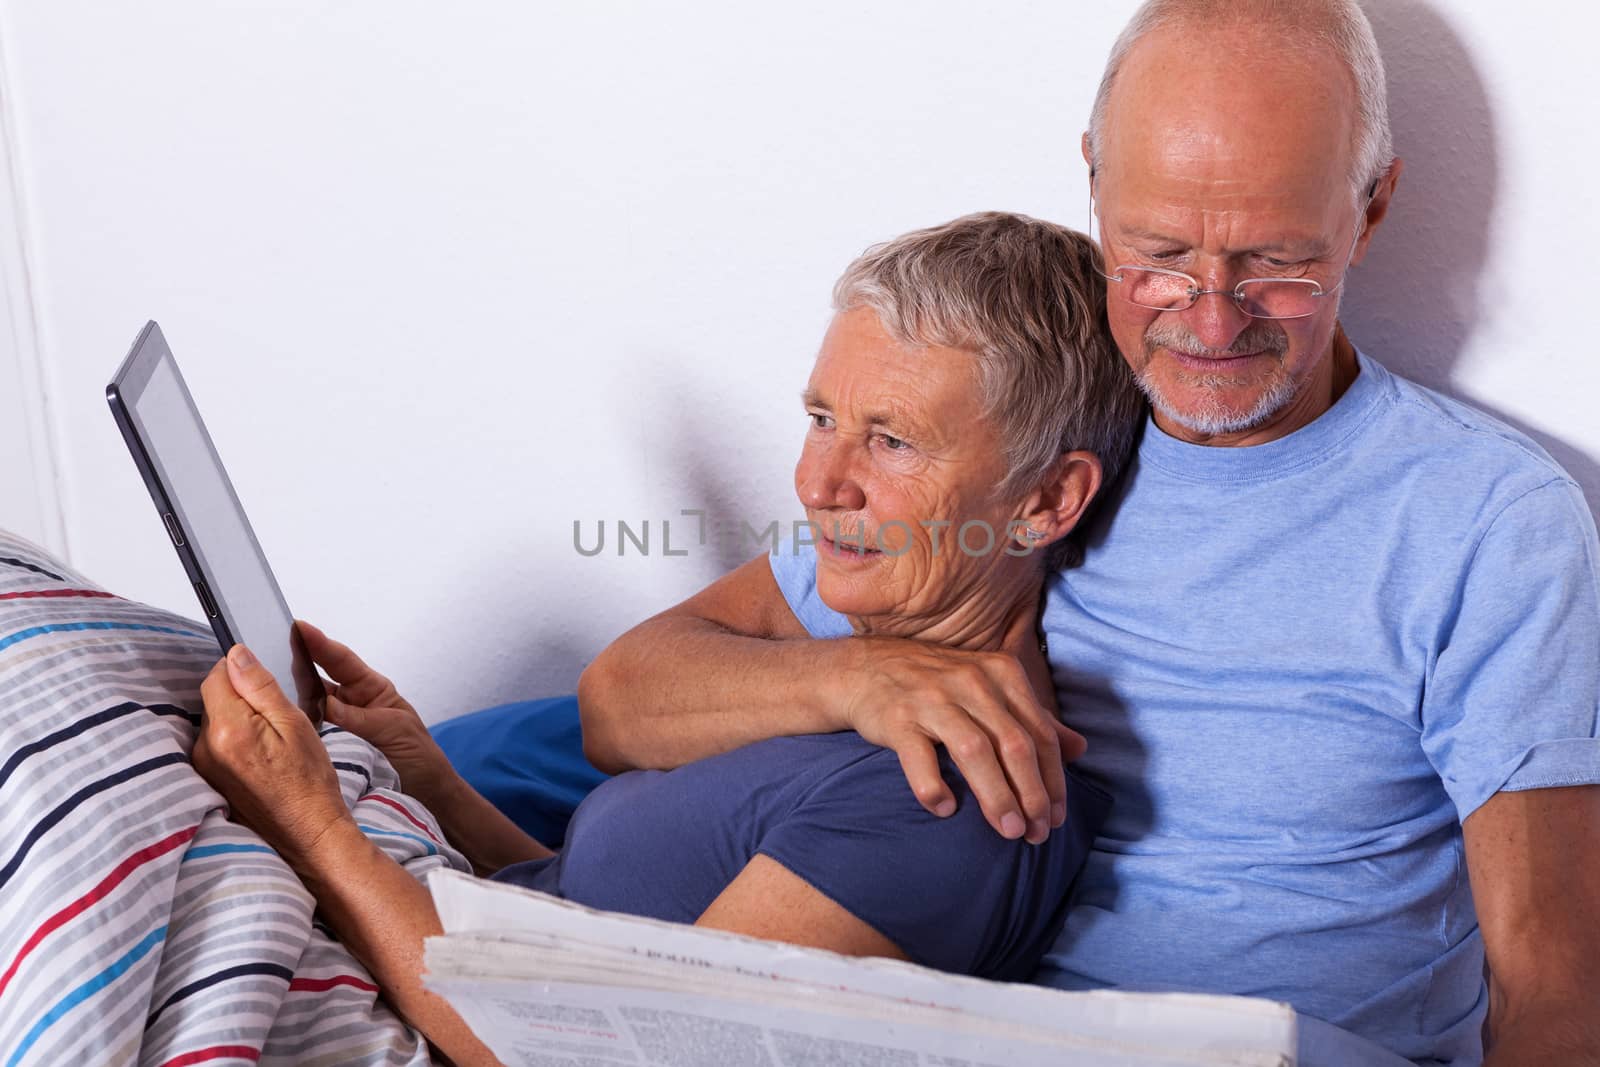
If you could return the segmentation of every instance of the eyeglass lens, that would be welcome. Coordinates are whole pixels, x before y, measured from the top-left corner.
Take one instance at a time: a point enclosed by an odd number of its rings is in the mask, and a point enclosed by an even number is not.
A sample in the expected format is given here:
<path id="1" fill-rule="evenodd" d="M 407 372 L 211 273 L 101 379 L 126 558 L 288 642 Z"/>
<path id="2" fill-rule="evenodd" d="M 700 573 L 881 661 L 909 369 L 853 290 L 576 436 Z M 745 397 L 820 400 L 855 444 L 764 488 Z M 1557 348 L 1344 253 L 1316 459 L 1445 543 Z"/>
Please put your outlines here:
<path id="1" fill-rule="evenodd" d="M 1292 318 L 1309 316 L 1317 311 L 1320 286 L 1310 280 L 1248 280 L 1237 286 L 1239 307 L 1249 316 L 1261 318 Z M 1138 305 L 1157 310 L 1172 311 L 1184 309 L 1194 304 L 1197 294 L 1187 277 L 1122 265 L 1116 272 L 1121 278 L 1129 299 Z"/>

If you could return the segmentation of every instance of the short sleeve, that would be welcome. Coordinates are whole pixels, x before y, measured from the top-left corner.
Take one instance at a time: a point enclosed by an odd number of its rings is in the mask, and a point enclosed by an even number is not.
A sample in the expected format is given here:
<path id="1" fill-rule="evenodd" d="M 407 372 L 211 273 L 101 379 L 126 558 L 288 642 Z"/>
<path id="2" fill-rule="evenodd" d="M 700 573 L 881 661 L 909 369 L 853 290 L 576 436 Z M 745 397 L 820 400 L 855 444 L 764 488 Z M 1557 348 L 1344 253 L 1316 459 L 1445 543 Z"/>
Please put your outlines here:
<path id="1" fill-rule="evenodd" d="M 1495 792 L 1600 783 L 1600 556 L 1593 519 L 1577 486 L 1561 479 L 1529 491 L 1506 506 L 1486 530 L 1464 574 L 1425 689 L 1422 710 L 1422 745 L 1463 821 Z"/>
<path id="2" fill-rule="evenodd" d="M 796 809 L 765 834 L 758 848 L 894 943 L 915 962 L 943 970 L 1006 980 L 1026 981 L 1063 926 L 1069 890 L 1110 804 L 1104 794 L 1069 775 L 1069 821 L 1040 846 L 1004 839 L 991 829 L 953 764 L 944 758 L 942 769 L 958 799 L 957 813 L 943 819 L 930 814 L 916 802 L 893 751 L 861 743 L 863 755 L 823 780 Z"/>
<path id="3" fill-rule="evenodd" d="M 817 594 L 815 549 L 808 545 L 784 546 L 768 555 L 772 573 L 792 611 L 813 638 L 833 638 L 850 636 L 853 631 L 846 617 L 828 607 Z"/>

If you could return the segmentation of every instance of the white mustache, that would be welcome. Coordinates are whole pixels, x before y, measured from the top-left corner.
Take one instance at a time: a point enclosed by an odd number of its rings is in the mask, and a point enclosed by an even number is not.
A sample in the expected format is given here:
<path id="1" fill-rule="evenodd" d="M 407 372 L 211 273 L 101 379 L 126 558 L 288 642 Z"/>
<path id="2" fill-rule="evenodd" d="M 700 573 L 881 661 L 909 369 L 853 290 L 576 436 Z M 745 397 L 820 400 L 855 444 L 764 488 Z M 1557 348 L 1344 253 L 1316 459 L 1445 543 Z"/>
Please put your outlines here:
<path id="1" fill-rule="evenodd" d="M 1195 357 L 1219 359 L 1259 353 L 1282 354 L 1288 349 L 1288 339 L 1280 329 L 1263 322 L 1256 322 L 1247 327 L 1227 349 L 1215 349 L 1206 345 L 1187 330 L 1172 324 L 1153 324 L 1144 336 L 1147 346 L 1164 348 Z"/>

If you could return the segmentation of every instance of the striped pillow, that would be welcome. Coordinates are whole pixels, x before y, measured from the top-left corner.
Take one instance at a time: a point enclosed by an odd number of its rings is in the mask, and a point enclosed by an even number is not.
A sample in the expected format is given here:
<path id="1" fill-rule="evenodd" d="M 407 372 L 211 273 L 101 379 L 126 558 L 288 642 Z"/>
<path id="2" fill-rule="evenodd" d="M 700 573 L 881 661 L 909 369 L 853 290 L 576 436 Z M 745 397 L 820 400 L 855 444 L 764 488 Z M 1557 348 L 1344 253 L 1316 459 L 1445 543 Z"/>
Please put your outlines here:
<path id="1" fill-rule="evenodd" d="M 257 835 L 226 820 L 226 805 L 188 764 L 200 712 L 199 683 L 221 654 L 207 626 L 108 594 L 21 538 L 0 532 L 0 1066 L 135 1063 L 165 1067 L 212 1062 L 418 1064 L 429 1062 L 427 1045 L 384 1006 L 368 973 L 314 918 L 314 902 L 294 874 Z M 369 744 L 332 726 L 323 735 L 351 808 L 371 837 L 418 876 L 441 864 L 468 871 L 426 810 L 399 792 L 395 772 Z"/>

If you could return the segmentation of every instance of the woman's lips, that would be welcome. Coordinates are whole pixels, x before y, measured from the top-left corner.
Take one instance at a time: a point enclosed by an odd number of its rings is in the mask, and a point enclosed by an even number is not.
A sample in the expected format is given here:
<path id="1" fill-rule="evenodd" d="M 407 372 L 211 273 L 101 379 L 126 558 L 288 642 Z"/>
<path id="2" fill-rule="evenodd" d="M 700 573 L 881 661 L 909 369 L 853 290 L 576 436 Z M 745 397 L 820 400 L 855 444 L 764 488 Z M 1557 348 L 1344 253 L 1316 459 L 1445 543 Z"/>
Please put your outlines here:
<path id="1" fill-rule="evenodd" d="M 865 550 L 861 551 L 859 542 L 853 537 L 842 538 L 840 542 L 836 542 L 824 535 L 819 534 L 818 547 L 831 558 L 853 562 L 864 562 L 872 560 L 883 554 L 868 541 Z"/>

